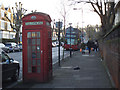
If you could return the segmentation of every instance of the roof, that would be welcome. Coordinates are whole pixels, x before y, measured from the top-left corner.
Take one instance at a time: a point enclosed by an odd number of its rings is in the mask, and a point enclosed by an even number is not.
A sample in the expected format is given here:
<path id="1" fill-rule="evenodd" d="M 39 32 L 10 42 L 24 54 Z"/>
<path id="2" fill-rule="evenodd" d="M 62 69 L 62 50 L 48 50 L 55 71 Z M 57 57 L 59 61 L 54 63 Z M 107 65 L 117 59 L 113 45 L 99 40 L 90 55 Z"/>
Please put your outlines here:
<path id="1" fill-rule="evenodd" d="M 51 22 L 51 19 L 49 15 L 45 13 L 39 12 L 32 12 L 34 13 L 30 13 L 24 16 L 23 18 L 24 18 L 30 15 L 36 15 L 34 14 L 39 15 L 40 15 L 44 17 L 45 18 L 49 19 Z"/>
<path id="2" fill-rule="evenodd" d="M 30 13 L 25 16 L 33 14 L 38 14 L 48 16 L 48 14 L 40 12 L 32 12 L 34 13 Z"/>

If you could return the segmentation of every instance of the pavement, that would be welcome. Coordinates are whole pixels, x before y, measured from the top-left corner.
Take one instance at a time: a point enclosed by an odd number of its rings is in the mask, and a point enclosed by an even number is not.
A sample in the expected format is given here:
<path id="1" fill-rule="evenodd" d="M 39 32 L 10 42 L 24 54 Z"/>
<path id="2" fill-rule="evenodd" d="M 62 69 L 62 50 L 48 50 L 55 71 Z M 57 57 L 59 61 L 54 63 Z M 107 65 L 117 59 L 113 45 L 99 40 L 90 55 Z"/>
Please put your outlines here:
<path id="1" fill-rule="evenodd" d="M 20 82 L 15 86 L 12 88 L 54 88 L 67 88 L 71 89 L 76 88 L 113 88 L 109 77 L 103 64 L 103 62 L 102 62 L 98 52 L 93 52 L 89 55 L 87 52 L 85 55 L 78 51 L 77 50 L 71 58 L 69 57 L 61 61 L 61 67 L 57 66 L 59 65 L 57 63 L 54 67 L 53 65 L 53 79 L 51 81 L 44 83 L 33 83 L 35 82 L 29 83 L 23 83 L 22 81 Z"/>

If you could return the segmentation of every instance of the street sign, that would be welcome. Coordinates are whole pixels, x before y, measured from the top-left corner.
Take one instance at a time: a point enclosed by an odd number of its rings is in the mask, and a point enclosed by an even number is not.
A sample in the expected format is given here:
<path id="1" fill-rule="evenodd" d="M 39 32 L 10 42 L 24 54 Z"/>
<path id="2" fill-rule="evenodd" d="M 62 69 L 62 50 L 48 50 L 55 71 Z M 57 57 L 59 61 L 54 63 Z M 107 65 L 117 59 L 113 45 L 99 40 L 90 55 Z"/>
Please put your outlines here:
<path id="1" fill-rule="evenodd" d="M 62 28 L 62 25 L 63 23 L 62 22 L 56 22 L 56 28 L 59 28 L 59 27 Z M 59 25 L 61 25 L 59 26 Z M 60 23 L 60 24 L 59 23 Z"/>

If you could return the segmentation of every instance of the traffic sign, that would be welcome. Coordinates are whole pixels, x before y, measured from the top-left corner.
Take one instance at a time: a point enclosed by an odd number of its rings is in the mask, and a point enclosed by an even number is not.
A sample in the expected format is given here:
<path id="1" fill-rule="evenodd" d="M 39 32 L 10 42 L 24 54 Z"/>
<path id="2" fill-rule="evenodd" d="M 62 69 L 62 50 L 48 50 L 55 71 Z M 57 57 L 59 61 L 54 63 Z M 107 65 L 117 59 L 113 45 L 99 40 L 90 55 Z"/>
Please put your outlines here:
<path id="1" fill-rule="evenodd" d="M 63 24 L 62 22 L 56 22 L 56 28 L 62 28 L 62 24 Z M 59 24 L 59 23 L 61 23 Z M 59 25 L 60 25 L 60 26 Z"/>

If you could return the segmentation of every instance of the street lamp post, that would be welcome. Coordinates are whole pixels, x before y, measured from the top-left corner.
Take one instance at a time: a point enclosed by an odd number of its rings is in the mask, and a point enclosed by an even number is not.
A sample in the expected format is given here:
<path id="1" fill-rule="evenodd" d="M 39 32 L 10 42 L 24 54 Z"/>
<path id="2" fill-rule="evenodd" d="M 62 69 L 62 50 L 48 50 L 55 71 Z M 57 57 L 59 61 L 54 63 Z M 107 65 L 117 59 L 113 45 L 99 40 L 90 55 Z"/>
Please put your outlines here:
<path id="1" fill-rule="evenodd" d="M 52 37 L 54 37 L 54 34 L 53 34 L 55 27 L 54 29 L 55 22 L 55 18 L 53 21 L 53 26 L 52 33 Z"/>
<path id="2" fill-rule="evenodd" d="M 82 26 L 81 37 L 82 35 L 81 41 L 83 42 L 84 41 L 83 38 L 83 22 L 84 24 L 83 19 L 83 8 L 73 8 L 73 10 L 81 10 L 82 16 Z"/>
<path id="3" fill-rule="evenodd" d="M 58 50 L 59 54 L 58 52 L 59 56 L 58 54 L 59 65 L 60 67 L 60 20 L 58 23 L 58 28 L 59 26 L 58 31 L 58 37 L 59 45 Z"/>
<path id="4" fill-rule="evenodd" d="M 89 34 L 89 40 L 90 38 L 90 25 L 87 25 L 88 30 Z"/>
<path id="5" fill-rule="evenodd" d="M 83 8 L 82 10 L 82 42 L 84 42 L 83 37 L 83 22 L 84 24 L 83 19 Z"/>
<path id="6" fill-rule="evenodd" d="M 62 27 L 62 22 L 60 22 L 60 19 L 57 23 L 56 21 L 56 26 L 58 29 L 58 39 L 59 43 L 58 50 L 58 65 L 61 66 L 60 63 L 60 42 L 61 44 L 60 39 L 60 30 Z"/>
<path id="7" fill-rule="evenodd" d="M 73 23 L 69 23 L 70 27 L 70 59 L 72 56 L 71 45 L 71 24 Z"/>

